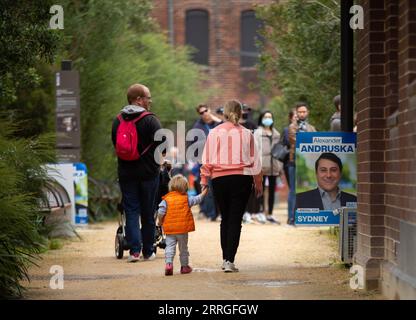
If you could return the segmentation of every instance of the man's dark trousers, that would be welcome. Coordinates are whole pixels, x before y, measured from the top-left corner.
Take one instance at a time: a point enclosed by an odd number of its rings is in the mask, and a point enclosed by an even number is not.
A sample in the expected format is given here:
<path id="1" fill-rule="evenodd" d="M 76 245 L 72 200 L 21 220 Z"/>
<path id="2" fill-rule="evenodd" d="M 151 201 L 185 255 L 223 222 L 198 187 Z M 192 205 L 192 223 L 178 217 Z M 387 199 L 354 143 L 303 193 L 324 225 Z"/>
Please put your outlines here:
<path id="1" fill-rule="evenodd" d="M 159 176 L 154 177 L 156 178 L 144 181 L 120 181 L 120 186 L 123 197 L 122 201 L 126 218 L 126 241 L 131 245 L 130 254 L 138 254 L 143 248 L 143 257 L 149 257 L 153 252 L 153 244 L 155 236 L 155 222 L 154 215 L 156 207 L 155 199 L 159 184 Z M 139 228 L 139 218 L 140 216 L 141 228 Z"/>

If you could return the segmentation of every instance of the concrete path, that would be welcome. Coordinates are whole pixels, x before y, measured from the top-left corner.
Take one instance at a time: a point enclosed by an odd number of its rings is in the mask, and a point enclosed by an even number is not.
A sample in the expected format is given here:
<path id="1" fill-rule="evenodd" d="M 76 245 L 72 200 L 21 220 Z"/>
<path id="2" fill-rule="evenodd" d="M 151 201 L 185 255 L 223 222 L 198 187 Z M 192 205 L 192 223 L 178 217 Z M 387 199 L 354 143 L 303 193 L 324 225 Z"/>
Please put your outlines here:
<path id="1" fill-rule="evenodd" d="M 93 224 L 88 229 L 79 231 L 82 239 L 67 241 L 62 249 L 49 251 L 44 255 L 38 267 L 30 267 L 31 283 L 25 283 L 28 289 L 25 299 L 152 299 L 156 300 L 173 299 L 185 300 L 190 299 L 248 299 L 252 300 L 295 299 L 381 299 L 379 294 L 351 290 L 349 286 L 350 275 L 347 269 L 340 267 L 337 263 L 338 256 L 336 239 L 328 234 L 328 228 L 291 227 L 286 225 L 286 209 L 281 205 L 275 212 L 275 216 L 283 223 L 279 226 L 270 224 L 255 224 L 243 225 L 241 240 L 235 263 L 241 272 L 226 274 L 220 270 L 221 254 L 219 239 L 219 223 L 196 219 L 196 232 L 190 233 L 190 260 L 195 272 L 185 275 L 179 274 L 179 262 L 177 256 L 174 265 L 174 275 L 170 277 L 164 276 L 164 251 L 159 249 L 156 260 L 132 264 L 126 262 L 127 251 L 123 260 L 117 260 L 114 255 L 114 238 L 117 226 L 116 222 Z M 52 276 L 49 272 L 52 265 L 62 266 L 64 273 L 64 289 L 50 289 L 50 280 Z"/>

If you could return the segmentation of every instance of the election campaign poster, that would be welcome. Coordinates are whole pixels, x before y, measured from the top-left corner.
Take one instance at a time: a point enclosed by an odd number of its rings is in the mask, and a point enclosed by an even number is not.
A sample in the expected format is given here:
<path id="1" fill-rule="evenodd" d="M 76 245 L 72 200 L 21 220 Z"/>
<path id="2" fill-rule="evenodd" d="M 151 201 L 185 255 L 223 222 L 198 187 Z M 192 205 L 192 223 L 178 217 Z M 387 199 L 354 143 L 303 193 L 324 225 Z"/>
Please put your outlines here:
<path id="1" fill-rule="evenodd" d="M 326 226 L 339 226 L 341 208 L 356 208 L 357 204 L 356 188 L 357 182 L 356 157 L 356 133 L 344 132 L 301 132 L 296 134 L 296 190 L 295 225 Z"/>

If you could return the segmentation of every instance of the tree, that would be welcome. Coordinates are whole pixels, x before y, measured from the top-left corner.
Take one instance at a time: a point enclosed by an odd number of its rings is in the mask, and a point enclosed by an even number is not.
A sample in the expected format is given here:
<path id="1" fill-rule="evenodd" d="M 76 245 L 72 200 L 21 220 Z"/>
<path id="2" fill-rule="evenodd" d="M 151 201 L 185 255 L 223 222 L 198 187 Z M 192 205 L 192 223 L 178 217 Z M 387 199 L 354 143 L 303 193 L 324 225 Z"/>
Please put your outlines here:
<path id="1" fill-rule="evenodd" d="M 0 7 L 0 175 L 2 179 L 0 191 L 0 298 L 19 297 L 23 289 L 20 281 L 28 276 L 27 269 L 30 264 L 34 263 L 43 246 L 44 238 L 42 234 L 42 214 L 39 204 L 44 199 L 43 188 L 47 180 L 46 173 L 43 164 L 54 161 L 54 139 L 49 135 L 43 135 L 36 138 L 31 137 L 40 133 L 39 126 L 44 129 L 49 120 L 48 112 L 45 108 L 50 105 L 47 91 L 43 91 L 43 87 L 51 87 L 47 80 L 49 75 L 47 64 L 52 62 L 58 46 L 59 36 L 57 32 L 49 29 L 49 11 L 52 1 L 25 1 L 3 0 Z"/>
<path id="2" fill-rule="evenodd" d="M 267 74 L 266 79 L 263 83 L 263 88 L 267 90 L 273 87 L 278 87 L 281 91 L 282 95 L 279 107 L 283 105 L 285 109 L 283 113 L 287 115 L 288 110 L 293 107 L 296 102 L 305 100 L 311 105 L 310 121 L 320 130 L 329 130 L 329 119 L 335 110 L 332 103 L 333 97 L 339 93 L 340 85 L 340 0 L 292 0 L 281 2 L 276 1 L 270 5 L 257 8 L 257 15 L 264 21 L 265 27 L 262 33 L 266 40 L 266 44 L 261 57 L 260 67 Z"/>
<path id="3" fill-rule="evenodd" d="M 3 0 L 0 7 L 0 106 L 4 110 L 13 102 L 17 100 L 17 91 L 35 85 L 41 81 L 35 67 L 42 61 L 49 63 L 52 62 L 58 46 L 59 38 L 59 32 L 49 29 L 49 21 L 50 17 L 49 10 L 54 1 L 50 0 L 23 1 Z"/>
<path id="4" fill-rule="evenodd" d="M 89 174 L 95 178 L 109 180 L 114 180 L 116 175 L 116 160 L 111 142 L 111 124 L 116 114 L 127 104 L 126 91 L 131 84 L 139 82 L 145 84 L 150 88 L 153 98 L 152 111 L 156 113 L 164 126 L 174 126 L 177 120 L 188 120 L 195 112 L 189 113 L 203 97 L 198 88 L 200 75 L 197 66 L 189 61 L 188 52 L 182 48 L 174 49 L 167 43 L 167 39 L 159 33 L 157 28 L 150 18 L 150 1 L 136 0 L 104 2 L 91 0 L 87 2 L 66 1 L 64 5 L 66 17 L 65 24 L 65 51 L 60 55 L 74 61 L 74 68 L 80 71 L 82 144 L 82 158 L 89 168 Z"/>

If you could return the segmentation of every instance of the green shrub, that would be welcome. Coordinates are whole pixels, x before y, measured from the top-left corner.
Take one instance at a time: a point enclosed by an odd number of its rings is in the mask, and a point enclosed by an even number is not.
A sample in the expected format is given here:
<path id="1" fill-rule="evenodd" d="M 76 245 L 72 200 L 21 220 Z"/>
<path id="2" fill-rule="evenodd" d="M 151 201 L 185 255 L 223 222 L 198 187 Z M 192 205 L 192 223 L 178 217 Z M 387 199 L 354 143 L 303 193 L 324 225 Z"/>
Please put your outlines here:
<path id="1" fill-rule="evenodd" d="M 2 179 L 2 186 L 0 190 L 0 298 L 11 298 L 21 296 L 23 288 L 20 282 L 24 279 L 28 279 L 28 268 L 31 264 L 35 264 L 39 253 L 44 249 L 46 242 L 42 230 L 42 223 L 43 219 L 39 204 L 44 201 L 42 189 L 47 178 L 43 163 L 54 161 L 53 139 L 49 136 L 42 136 L 30 139 L 14 138 L 19 125 L 12 125 L 3 115 L 0 119 L 0 175 Z"/>

